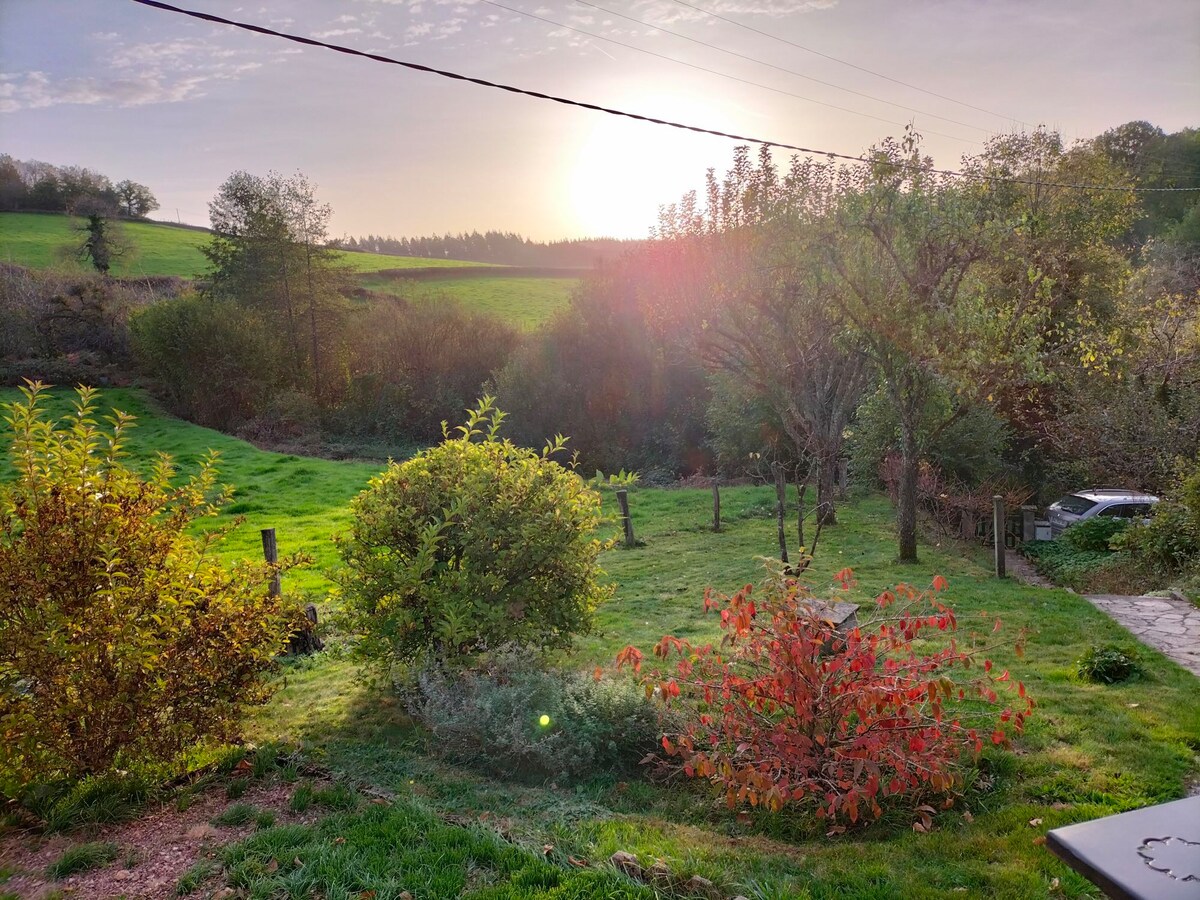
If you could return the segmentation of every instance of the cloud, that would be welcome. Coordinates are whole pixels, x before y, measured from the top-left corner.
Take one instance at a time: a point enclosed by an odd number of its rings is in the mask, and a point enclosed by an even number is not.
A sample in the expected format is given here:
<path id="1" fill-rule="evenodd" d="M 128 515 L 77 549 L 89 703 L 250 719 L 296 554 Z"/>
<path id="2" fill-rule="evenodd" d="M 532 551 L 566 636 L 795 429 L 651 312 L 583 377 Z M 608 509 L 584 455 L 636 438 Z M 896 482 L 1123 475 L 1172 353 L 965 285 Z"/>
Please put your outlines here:
<path id="1" fill-rule="evenodd" d="M 190 77 L 167 82 L 154 75 L 135 75 L 131 77 L 75 77 L 55 79 L 40 70 L 21 73 L 0 73 L 0 112 L 12 112 L 23 109 L 36 109 L 65 104 L 90 105 L 109 103 L 123 107 L 140 106 L 155 103 L 177 102 L 199 95 L 201 86 L 206 79 L 202 77 Z"/>
<path id="2" fill-rule="evenodd" d="M 718 15 L 751 19 L 757 17 L 776 19 L 832 8 L 838 5 L 839 0 L 714 0 L 699 0 L 694 5 Z M 711 18 L 704 11 L 683 6 L 667 0 L 640 0 L 631 6 L 632 14 L 647 21 L 664 26 L 682 22 L 702 21 Z"/>
<path id="3" fill-rule="evenodd" d="M 317 32 L 313 32 L 312 36 L 320 39 L 332 37 L 349 35 L 362 33 L 362 29 L 356 27 L 354 28 L 347 28 L 333 29 Z"/>
<path id="4" fill-rule="evenodd" d="M 127 107 L 179 102 L 202 96 L 207 86 L 215 82 L 237 80 L 263 67 L 264 61 L 278 63 L 285 61 L 290 54 L 279 52 L 264 54 L 256 51 L 232 49 L 212 40 L 186 39 L 155 42 L 123 43 L 104 36 L 105 48 L 99 75 L 68 76 L 37 70 L 0 73 L 0 112 L 14 112 L 24 109 L 37 109 L 60 105 L 105 105 Z"/>

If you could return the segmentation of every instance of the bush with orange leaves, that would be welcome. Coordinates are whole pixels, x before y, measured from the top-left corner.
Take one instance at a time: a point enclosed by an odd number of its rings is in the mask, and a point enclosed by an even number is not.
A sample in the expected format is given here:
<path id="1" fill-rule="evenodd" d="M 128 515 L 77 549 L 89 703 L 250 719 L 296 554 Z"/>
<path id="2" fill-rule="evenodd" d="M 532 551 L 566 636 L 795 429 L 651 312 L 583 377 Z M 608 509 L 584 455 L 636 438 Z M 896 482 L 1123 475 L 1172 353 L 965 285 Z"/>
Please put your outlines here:
<path id="1" fill-rule="evenodd" d="M 731 809 L 745 803 L 777 810 L 789 805 L 807 806 L 836 832 L 878 819 L 887 807 L 902 807 L 916 814 L 916 830 L 928 830 L 935 807 L 950 808 L 962 788 L 967 758 L 981 753 L 985 741 L 1005 745 L 1035 707 L 1023 684 L 995 671 L 988 654 L 1001 622 L 987 617 L 988 634 L 958 639 L 955 612 L 938 598 L 947 584 L 939 575 L 925 591 L 903 584 L 878 596 L 871 621 L 839 632 L 829 619 L 830 604 L 793 580 L 774 573 L 756 592 L 750 584 L 730 597 L 705 592 L 705 612 L 718 611 L 725 636 L 719 645 L 696 646 L 668 635 L 653 648 L 656 656 L 675 667 L 646 676 L 646 689 L 683 708 L 685 726 L 661 739 L 667 762 L 691 777 L 706 778 L 719 788 Z M 644 655 L 631 646 L 619 653 L 617 663 L 640 671 Z M 843 593 L 854 583 L 850 569 L 837 574 Z M 998 689 L 1011 691 L 1013 704 L 1002 709 Z M 913 647 L 917 640 L 940 647 L 922 653 Z M 1020 654 L 1023 634 L 1013 643 Z"/>

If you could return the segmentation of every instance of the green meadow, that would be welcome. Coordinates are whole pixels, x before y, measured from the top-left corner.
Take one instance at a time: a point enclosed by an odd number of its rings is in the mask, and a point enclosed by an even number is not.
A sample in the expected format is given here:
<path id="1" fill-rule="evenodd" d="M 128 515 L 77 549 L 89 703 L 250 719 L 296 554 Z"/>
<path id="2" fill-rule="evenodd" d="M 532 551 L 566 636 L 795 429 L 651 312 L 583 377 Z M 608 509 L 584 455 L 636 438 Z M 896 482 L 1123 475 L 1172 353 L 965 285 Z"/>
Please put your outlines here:
<path id="1" fill-rule="evenodd" d="M 448 298 L 457 301 L 465 308 L 494 316 L 523 329 L 535 329 L 558 311 L 567 307 L 579 280 L 570 278 L 537 278 L 473 277 L 420 281 L 388 278 L 367 275 L 360 278 L 360 284 L 372 291 L 402 298 L 411 302 L 438 302 Z"/>
<path id="2" fill-rule="evenodd" d="M 120 276 L 174 276 L 190 278 L 202 275 L 208 270 L 208 262 L 199 249 L 209 240 L 209 232 L 157 223 L 129 221 L 119 224 L 132 250 L 114 266 L 112 274 Z M 54 214 L 0 212 L 0 261 L 32 268 L 80 271 L 85 269 L 76 257 L 75 248 L 79 242 L 75 218 Z M 391 256 L 358 252 L 338 251 L 339 260 L 354 272 L 371 272 L 386 269 L 424 267 L 459 267 L 481 265 L 473 262 Z"/>
<path id="3" fill-rule="evenodd" d="M 346 654 L 344 639 L 332 634 L 328 653 L 283 664 L 276 699 L 255 714 L 249 737 L 296 745 L 346 779 L 395 794 L 394 811 L 343 812 L 312 827 L 267 829 L 228 853 L 226 871 L 252 896 L 289 896 L 293 883 L 334 896 L 362 869 L 423 896 L 471 896 L 461 878 L 423 882 L 383 848 L 401 845 L 426 868 L 444 856 L 454 871 L 471 872 L 470 861 L 448 850 L 458 840 L 493 859 L 496 836 L 526 855 L 494 863 L 502 872 L 521 872 L 541 856 L 570 873 L 572 857 L 599 872 L 547 896 L 618 897 L 606 859 L 618 849 L 637 854 L 645 864 L 661 858 L 677 873 L 707 876 L 727 895 L 757 898 L 1092 897 L 1096 889 L 1056 860 L 1042 844 L 1048 828 L 1181 797 L 1196 768 L 1200 737 L 1200 692 L 1195 678 L 1154 651 L 1139 648 L 1145 674 L 1115 687 L 1082 683 L 1073 675 L 1074 663 L 1092 644 L 1132 645 L 1133 638 L 1079 596 L 990 577 L 985 553 L 951 542 L 924 544 L 919 565 L 897 565 L 889 501 L 867 494 L 843 505 L 838 526 L 825 529 L 807 580 L 824 591 L 838 570 L 851 566 L 858 580 L 847 595 L 868 609 L 874 596 L 897 581 L 927 586 L 936 573 L 950 581 L 945 598 L 956 610 L 962 634 L 987 625 L 998 614 L 1007 633 L 1029 631 L 1023 659 L 1004 647 L 992 657 L 1026 684 L 1039 707 L 1011 751 L 987 748 L 959 805 L 938 814 L 932 834 L 914 833 L 909 820 L 894 816 L 860 832 L 827 838 L 815 822 L 793 814 L 731 814 L 700 784 L 596 777 L 579 784 L 533 784 L 496 780 L 440 760 L 390 689 L 368 681 Z M 609 549 L 601 559 L 616 596 L 598 610 L 595 629 L 558 661 L 575 668 L 609 667 L 617 650 L 630 643 L 646 651 L 665 632 L 700 640 L 720 633 L 701 607 L 706 585 L 728 592 L 757 579 L 776 548 L 771 489 L 749 486 L 723 490 L 723 529 L 711 530 L 711 492 L 706 489 L 634 489 L 630 495 L 636 532 L 644 547 Z M 221 452 L 222 479 L 235 485 L 234 502 L 210 525 L 231 524 L 244 515 L 219 550 L 226 559 L 260 555 L 258 528 L 277 527 L 282 552 L 302 551 L 314 557 L 311 569 L 287 574 L 284 586 L 323 602 L 336 556 L 330 537 L 349 526 L 347 504 L 381 465 L 279 455 L 160 414 L 142 392 L 111 390 L 102 399 L 139 417 L 128 446 L 139 464 L 165 450 L 186 467 L 211 448 Z M 301 861 L 271 873 L 246 861 L 284 857 Z M 332 848 L 330 835 L 356 837 Z"/>

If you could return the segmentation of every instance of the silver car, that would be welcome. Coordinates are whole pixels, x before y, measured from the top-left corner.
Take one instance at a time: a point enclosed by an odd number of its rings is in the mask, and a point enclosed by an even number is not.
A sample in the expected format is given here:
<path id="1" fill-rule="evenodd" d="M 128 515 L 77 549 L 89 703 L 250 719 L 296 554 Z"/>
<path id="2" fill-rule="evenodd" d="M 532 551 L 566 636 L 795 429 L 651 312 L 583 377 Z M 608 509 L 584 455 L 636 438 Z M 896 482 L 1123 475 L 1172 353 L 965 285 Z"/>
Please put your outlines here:
<path id="1" fill-rule="evenodd" d="M 1159 497 L 1128 489 L 1108 488 L 1091 488 L 1065 496 L 1048 507 L 1047 518 L 1050 524 L 1052 537 L 1057 537 L 1068 527 L 1078 522 L 1098 516 L 1122 518 L 1133 520 L 1143 520 L 1149 516 L 1155 504 L 1159 502 Z"/>

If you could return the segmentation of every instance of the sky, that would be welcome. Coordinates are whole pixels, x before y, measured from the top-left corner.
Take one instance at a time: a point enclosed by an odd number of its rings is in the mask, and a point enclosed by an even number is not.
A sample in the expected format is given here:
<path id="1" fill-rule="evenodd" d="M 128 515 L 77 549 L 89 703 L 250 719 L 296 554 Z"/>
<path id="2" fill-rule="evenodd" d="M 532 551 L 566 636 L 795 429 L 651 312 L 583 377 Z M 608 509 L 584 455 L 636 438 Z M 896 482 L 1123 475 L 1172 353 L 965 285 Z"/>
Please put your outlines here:
<path id="1" fill-rule="evenodd" d="M 148 185 L 163 206 L 154 216 L 206 226 L 208 203 L 232 171 L 304 173 L 333 210 L 332 236 L 415 235 L 495 229 L 546 240 L 592 236 L 646 237 L 660 207 L 703 185 L 706 169 L 726 170 L 737 143 L 507 93 L 179 16 L 125 0 L 0 0 L 0 153 L 62 165 L 81 165 Z M 1200 11 L 1193 0 L 677 0 L 214 0 L 173 0 L 177 5 L 484 79 L 710 129 L 853 155 L 912 123 L 939 165 L 953 167 L 995 133 L 1045 124 L 1074 141 L 1139 118 L 1171 131 L 1200 125 Z"/>

